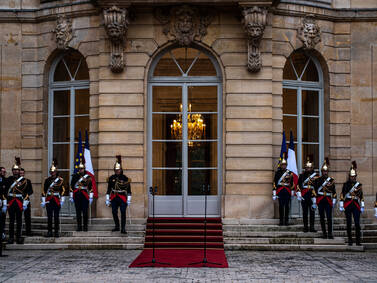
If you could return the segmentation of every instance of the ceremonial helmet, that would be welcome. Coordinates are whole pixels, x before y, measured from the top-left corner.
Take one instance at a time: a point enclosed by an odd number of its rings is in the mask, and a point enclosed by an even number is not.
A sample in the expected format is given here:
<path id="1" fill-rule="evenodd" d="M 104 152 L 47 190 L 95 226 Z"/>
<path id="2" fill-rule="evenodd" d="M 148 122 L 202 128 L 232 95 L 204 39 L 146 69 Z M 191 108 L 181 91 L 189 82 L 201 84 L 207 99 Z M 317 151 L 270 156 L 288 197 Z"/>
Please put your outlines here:
<path id="1" fill-rule="evenodd" d="M 282 160 L 281 158 L 279 166 L 283 165 L 283 164 L 287 165 L 286 154 L 287 153 L 283 153 Z"/>
<path id="2" fill-rule="evenodd" d="M 357 166 L 356 161 L 352 161 L 351 167 L 349 172 L 349 176 L 357 176 Z"/>
<path id="3" fill-rule="evenodd" d="M 78 169 L 80 170 L 81 169 L 85 169 L 85 160 L 83 156 L 80 158 L 80 164 L 79 162 Z"/>
<path id="4" fill-rule="evenodd" d="M 12 167 L 12 170 L 20 170 L 21 168 L 20 164 L 21 165 L 20 157 L 15 157 L 15 163 Z"/>
<path id="5" fill-rule="evenodd" d="M 50 172 L 56 172 L 57 170 L 57 164 L 58 166 L 57 162 L 58 161 L 54 158 L 51 165 L 50 170 Z"/>
<path id="6" fill-rule="evenodd" d="M 117 155 L 116 157 L 116 161 L 114 165 L 114 170 L 122 170 L 122 168 L 121 155 Z"/>
<path id="7" fill-rule="evenodd" d="M 309 168 L 313 168 L 313 164 L 312 159 L 310 155 L 307 156 L 307 160 L 305 166 L 305 167 Z"/>
<path id="8" fill-rule="evenodd" d="M 328 157 L 326 157 L 321 168 L 321 171 L 328 171 L 329 169 L 329 161 Z"/>

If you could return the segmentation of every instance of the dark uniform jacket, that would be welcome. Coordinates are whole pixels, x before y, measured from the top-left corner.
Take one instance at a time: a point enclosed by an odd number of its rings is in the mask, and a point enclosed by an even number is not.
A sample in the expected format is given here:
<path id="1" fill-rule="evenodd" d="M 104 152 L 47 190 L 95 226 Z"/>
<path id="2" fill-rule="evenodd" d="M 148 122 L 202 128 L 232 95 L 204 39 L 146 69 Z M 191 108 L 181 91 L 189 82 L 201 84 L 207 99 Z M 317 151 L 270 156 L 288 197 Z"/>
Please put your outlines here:
<path id="1" fill-rule="evenodd" d="M 29 200 L 29 195 L 33 193 L 32 185 L 31 184 L 30 180 L 20 176 L 20 177 L 11 176 L 7 178 L 6 183 L 6 193 L 9 207 L 14 203 L 12 202 L 17 202 L 18 205 L 21 210 L 23 209 L 23 200 Z"/>
<path id="2" fill-rule="evenodd" d="M 299 175 L 297 192 L 298 191 L 300 191 L 302 196 L 302 197 L 309 198 L 310 200 L 311 194 L 311 189 L 313 188 L 313 184 L 316 177 L 317 177 L 317 173 L 313 171 L 307 172 L 305 171 Z"/>
<path id="3" fill-rule="evenodd" d="M 92 191 L 92 181 L 90 175 L 85 172 L 84 176 L 79 173 L 74 174 L 72 177 L 71 182 L 70 191 L 73 192 L 74 198 L 77 193 L 81 193 L 88 199 L 89 199 L 89 195 Z"/>
<path id="4" fill-rule="evenodd" d="M 60 199 L 62 195 L 63 197 L 65 193 L 65 189 L 63 183 L 64 182 L 63 178 L 57 175 L 58 176 L 54 177 L 51 176 L 45 179 L 44 184 L 44 188 L 42 193 L 42 197 L 46 197 L 46 202 L 50 202 L 52 201 L 56 202 L 57 205 L 60 206 Z"/>
<path id="5" fill-rule="evenodd" d="M 353 202 L 360 211 L 361 202 L 364 201 L 362 188 L 362 184 L 357 182 L 352 182 L 349 180 L 343 184 L 342 192 L 340 196 L 340 200 L 344 202 L 344 208 L 346 208 Z M 356 187 L 355 188 L 355 189 L 352 188 Z"/>
<path id="6" fill-rule="evenodd" d="M 110 176 L 108 182 L 108 187 L 107 192 L 110 196 L 110 200 L 113 200 L 116 196 L 121 197 L 122 201 L 127 202 L 127 195 L 131 195 L 131 187 L 130 185 L 131 179 L 126 176 L 123 174 L 118 175 L 114 174 L 115 175 Z"/>
<path id="7" fill-rule="evenodd" d="M 0 177 L 0 201 L 5 200 L 7 195 L 6 192 L 6 178 L 4 177 Z"/>
<path id="8" fill-rule="evenodd" d="M 276 188 L 276 192 L 278 195 L 280 191 L 285 189 L 286 190 L 287 190 L 290 195 L 291 193 L 291 192 L 293 184 L 293 177 L 292 175 L 293 173 L 286 169 L 287 170 L 283 170 L 280 168 L 276 171 L 274 179 L 274 191 Z M 286 174 L 285 175 L 279 183 L 279 181 L 284 174 Z"/>
<path id="9" fill-rule="evenodd" d="M 316 197 L 316 201 L 318 205 L 323 199 L 327 200 L 331 207 L 332 205 L 333 207 L 333 203 L 332 199 L 337 197 L 336 192 L 335 186 L 335 182 L 333 178 L 328 176 L 327 177 L 323 176 L 319 176 L 314 182 L 312 192 L 312 197 Z"/>

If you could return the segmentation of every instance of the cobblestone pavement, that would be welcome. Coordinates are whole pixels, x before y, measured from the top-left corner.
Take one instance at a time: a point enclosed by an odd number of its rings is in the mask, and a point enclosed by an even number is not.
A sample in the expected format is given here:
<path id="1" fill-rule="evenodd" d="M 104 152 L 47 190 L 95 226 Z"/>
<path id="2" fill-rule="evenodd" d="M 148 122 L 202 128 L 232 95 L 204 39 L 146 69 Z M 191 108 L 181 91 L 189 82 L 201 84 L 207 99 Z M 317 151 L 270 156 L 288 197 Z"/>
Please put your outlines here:
<path id="1" fill-rule="evenodd" d="M 130 268 L 127 267 L 141 251 L 120 250 L 114 251 L 83 251 L 5 251 L 10 256 L 0 258 L 0 282 L 135 282 L 261 282 L 377 282 L 377 252 L 352 253 L 320 252 L 275 252 L 231 251 L 226 252 L 230 268 L 221 269 L 211 268 Z"/>

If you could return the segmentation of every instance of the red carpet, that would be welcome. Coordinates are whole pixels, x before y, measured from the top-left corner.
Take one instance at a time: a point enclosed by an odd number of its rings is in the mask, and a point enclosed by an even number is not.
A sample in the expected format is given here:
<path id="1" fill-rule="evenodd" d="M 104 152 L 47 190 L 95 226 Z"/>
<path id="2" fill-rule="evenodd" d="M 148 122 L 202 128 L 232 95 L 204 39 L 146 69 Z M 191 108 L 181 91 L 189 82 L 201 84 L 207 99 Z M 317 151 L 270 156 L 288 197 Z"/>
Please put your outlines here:
<path id="1" fill-rule="evenodd" d="M 209 264 L 200 264 L 190 265 L 190 263 L 203 261 L 203 249 L 156 249 L 155 254 L 156 262 L 170 263 L 170 265 L 164 264 L 153 263 L 139 264 L 152 261 L 152 249 L 144 249 L 138 257 L 131 263 L 130 268 L 141 267 L 168 267 L 172 268 L 193 267 L 191 268 L 201 267 L 228 268 L 227 260 L 223 249 L 221 250 L 216 250 L 212 249 L 207 251 L 207 262 L 213 262 L 218 263 L 221 265 Z"/>

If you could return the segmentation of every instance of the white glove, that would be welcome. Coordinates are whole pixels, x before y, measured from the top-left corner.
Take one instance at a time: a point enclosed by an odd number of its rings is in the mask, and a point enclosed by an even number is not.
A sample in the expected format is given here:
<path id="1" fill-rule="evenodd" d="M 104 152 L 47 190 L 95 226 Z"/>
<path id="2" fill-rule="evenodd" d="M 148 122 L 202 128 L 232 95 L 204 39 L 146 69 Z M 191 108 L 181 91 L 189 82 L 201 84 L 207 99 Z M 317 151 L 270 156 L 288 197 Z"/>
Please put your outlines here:
<path id="1" fill-rule="evenodd" d="M 89 205 L 91 205 L 93 201 L 93 193 L 92 191 L 89 195 Z"/>
<path id="2" fill-rule="evenodd" d="M 73 194 L 73 192 L 70 192 L 70 198 L 69 199 L 71 203 L 74 203 Z"/>
<path id="3" fill-rule="evenodd" d="M 127 205 L 130 205 L 131 203 L 131 195 L 128 195 L 127 198 Z"/>
<path id="4" fill-rule="evenodd" d="M 7 200 L 3 200 L 2 203 L 3 203 L 2 212 L 5 214 L 7 210 Z"/>
<path id="5" fill-rule="evenodd" d="M 332 199 L 333 206 L 335 206 L 337 201 L 337 199 L 335 198 Z"/>
<path id="6" fill-rule="evenodd" d="M 295 191 L 293 190 L 291 190 L 291 197 L 293 197 L 295 193 Z"/>
<path id="7" fill-rule="evenodd" d="M 275 196 L 272 196 L 273 201 L 275 201 L 277 198 L 276 194 Z"/>
<path id="8" fill-rule="evenodd" d="M 375 216 L 377 219 L 377 207 L 374 208 L 375 212 Z"/>
<path id="9" fill-rule="evenodd" d="M 41 207 L 44 208 L 46 204 L 46 198 L 44 197 L 42 197 Z"/>
<path id="10" fill-rule="evenodd" d="M 341 201 L 339 203 L 339 209 L 340 211 L 344 211 L 344 203 L 345 202 Z"/>
<path id="11" fill-rule="evenodd" d="M 302 201 L 302 196 L 300 191 L 299 190 L 296 194 L 297 198 L 298 201 Z"/>
<path id="12" fill-rule="evenodd" d="M 63 195 L 60 199 L 60 203 L 62 207 L 65 201 L 65 197 Z"/>
<path id="13" fill-rule="evenodd" d="M 317 208 L 316 199 L 314 196 L 311 200 L 312 200 L 312 208 L 315 210 Z"/>
<path id="14" fill-rule="evenodd" d="M 106 194 L 106 206 L 108 206 L 109 208 L 110 204 L 110 198 L 109 194 Z"/>
<path id="15" fill-rule="evenodd" d="M 365 209 L 364 207 L 361 207 L 360 210 L 361 213 L 363 213 Z"/>
<path id="16" fill-rule="evenodd" d="M 23 210 L 25 211 L 27 209 L 29 202 L 28 200 L 24 200 L 23 203 Z"/>

